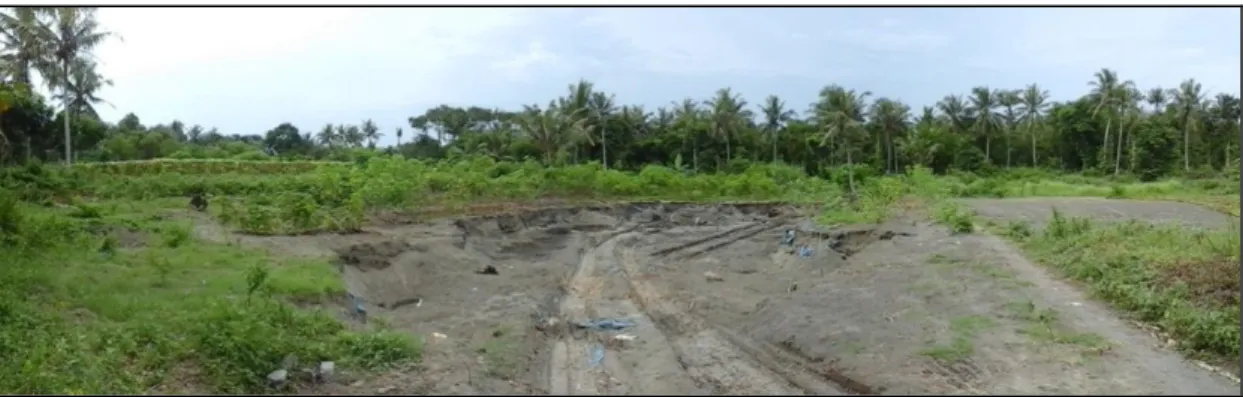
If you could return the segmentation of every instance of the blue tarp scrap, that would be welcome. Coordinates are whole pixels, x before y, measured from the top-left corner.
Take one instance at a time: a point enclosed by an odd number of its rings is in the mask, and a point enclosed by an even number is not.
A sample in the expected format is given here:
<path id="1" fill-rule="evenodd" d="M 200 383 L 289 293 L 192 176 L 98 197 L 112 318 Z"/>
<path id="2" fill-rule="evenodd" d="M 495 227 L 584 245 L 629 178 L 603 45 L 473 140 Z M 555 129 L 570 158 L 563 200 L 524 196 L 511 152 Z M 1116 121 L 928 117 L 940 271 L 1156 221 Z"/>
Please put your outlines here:
<path id="1" fill-rule="evenodd" d="M 635 323 L 631 321 L 620 319 L 601 318 L 584 321 L 576 324 L 579 327 L 599 331 L 620 331 L 635 326 Z"/>
<path id="2" fill-rule="evenodd" d="M 787 229 L 783 238 L 780 245 L 793 246 L 796 237 L 794 229 Z"/>
<path id="3" fill-rule="evenodd" d="M 604 349 L 603 345 L 598 344 L 593 346 L 591 352 L 591 356 L 588 362 L 590 366 L 595 367 L 599 366 L 601 364 L 604 357 Z"/>
<path id="4" fill-rule="evenodd" d="M 799 250 L 798 255 L 801 257 L 808 258 L 812 257 L 814 253 L 814 250 L 806 246 L 803 246 L 799 248 Z"/>

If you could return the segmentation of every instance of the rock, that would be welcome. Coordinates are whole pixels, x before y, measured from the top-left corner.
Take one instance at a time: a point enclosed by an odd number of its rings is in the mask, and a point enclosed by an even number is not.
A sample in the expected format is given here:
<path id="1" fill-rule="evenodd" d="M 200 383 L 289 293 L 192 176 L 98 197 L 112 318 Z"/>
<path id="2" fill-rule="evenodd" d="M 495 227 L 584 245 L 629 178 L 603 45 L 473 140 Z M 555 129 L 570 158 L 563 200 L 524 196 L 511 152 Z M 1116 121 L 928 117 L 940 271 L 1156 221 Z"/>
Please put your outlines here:
<path id="1" fill-rule="evenodd" d="M 495 266 L 491 265 L 486 265 L 482 270 L 478 271 L 477 270 L 477 274 L 486 275 L 499 275 L 499 273 Z"/>
<path id="2" fill-rule="evenodd" d="M 279 369 L 274 371 L 267 376 L 267 383 L 269 387 L 274 388 L 278 388 L 284 384 L 288 377 L 288 371 L 285 369 Z"/>
<path id="3" fill-rule="evenodd" d="M 706 280 L 710 282 L 720 282 L 724 281 L 723 277 L 715 273 L 710 271 L 706 271 L 704 274 Z"/>
<path id="4" fill-rule="evenodd" d="M 331 376 L 335 371 L 335 363 L 331 361 L 324 361 L 319 364 L 318 368 L 314 371 L 313 375 L 313 379 L 317 382 L 324 382 L 328 381 Z"/>
<path id="5" fill-rule="evenodd" d="M 396 389 L 396 387 L 394 386 L 387 386 L 380 388 L 377 390 L 377 394 L 386 394 Z"/>

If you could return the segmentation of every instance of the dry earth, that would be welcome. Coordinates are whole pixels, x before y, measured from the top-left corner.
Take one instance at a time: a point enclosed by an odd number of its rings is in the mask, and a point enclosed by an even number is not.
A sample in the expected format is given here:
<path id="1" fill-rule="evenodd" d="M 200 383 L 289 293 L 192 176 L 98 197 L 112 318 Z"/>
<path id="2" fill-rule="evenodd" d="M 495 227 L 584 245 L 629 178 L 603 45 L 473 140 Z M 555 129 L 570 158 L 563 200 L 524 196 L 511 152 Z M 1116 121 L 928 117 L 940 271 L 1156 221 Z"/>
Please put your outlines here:
<path id="1" fill-rule="evenodd" d="M 820 230 L 795 209 L 768 205 L 651 204 L 550 208 L 501 215 L 372 226 L 362 234 L 273 237 L 239 236 L 201 219 L 197 231 L 202 238 L 261 246 L 284 255 L 330 255 L 338 258 L 349 290 L 366 301 L 372 317 L 428 341 L 421 366 L 366 379 L 348 376 L 316 393 L 369 394 L 1157 394 L 1235 394 L 1239 385 L 1196 367 L 1100 305 L 1028 261 L 1001 240 L 990 235 L 956 235 L 912 215 L 883 224 Z M 1177 219 L 1196 223 L 1228 223 L 1230 218 L 1186 204 L 1015 200 L 973 200 L 966 203 L 985 216 L 1042 220 L 1052 203 L 1072 215 Z M 601 318 L 629 321 L 634 325 L 621 331 L 596 331 L 575 324 Z M 795 248 L 779 244 L 786 230 L 796 231 Z M 810 256 L 798 255 L 801 245 L 810 248 Z"/>

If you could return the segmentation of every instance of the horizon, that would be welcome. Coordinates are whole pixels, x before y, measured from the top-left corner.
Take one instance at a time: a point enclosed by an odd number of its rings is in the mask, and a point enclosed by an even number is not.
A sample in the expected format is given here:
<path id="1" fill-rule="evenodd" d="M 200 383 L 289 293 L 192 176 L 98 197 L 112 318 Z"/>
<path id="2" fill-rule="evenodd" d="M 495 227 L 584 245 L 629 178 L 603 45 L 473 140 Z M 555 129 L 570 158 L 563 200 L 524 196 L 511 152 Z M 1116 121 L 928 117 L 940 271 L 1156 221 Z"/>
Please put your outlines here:
<path id="1" fill-rule="evenodd" d="M 405 120 L 441 104 L 517 110 L 527 104 L 543 104 L 566 93 L 567 86 L 585 78 L 602 91 L 615 94 L 618 104 L 638 104 L 650 111 L 683 98 L 706 99 L 717 89 L 731 87 L 755 109 L 767 95 L 777 95 L 801 115 L 822 87 L 832 84 L 906 102 L 914 109 L 931 105 L 946 95 L 967 93 L 974 86 L 1016 90 L 1034 82 L 1050 92 L 1052 101 L 1075 99 L 1087 93 L 1092 74 L 1105 67 L 1117 71 L 1121 80 L 1133 80 L 1139 88 L 1172 88 L 1189 77 L 1203 84 L 1206 94 L 1239 93 L 1239 12 L 1223 13 L 1213 8 L 912 8 L 729 8 L 389 8 L 279 8 L 275 9 L 197 8 L 99 8 L 100 29 L 119 34 L 96 48 L 101 73 L 115 82 L 98 94 L 109 103 L 97 107 L 102 118 L 111 123 L 132 112 L 147 125 L 180 122 L 218 128 L 222 134 L 259 135 L 286 121 L 308 133 L 325 124 L 356 124 L 371 118 L 385 135 L 379 145 L 391 146 L 395 129 L 411 130 Z M 228 19 L 230 30 L 207 29 Z"/>

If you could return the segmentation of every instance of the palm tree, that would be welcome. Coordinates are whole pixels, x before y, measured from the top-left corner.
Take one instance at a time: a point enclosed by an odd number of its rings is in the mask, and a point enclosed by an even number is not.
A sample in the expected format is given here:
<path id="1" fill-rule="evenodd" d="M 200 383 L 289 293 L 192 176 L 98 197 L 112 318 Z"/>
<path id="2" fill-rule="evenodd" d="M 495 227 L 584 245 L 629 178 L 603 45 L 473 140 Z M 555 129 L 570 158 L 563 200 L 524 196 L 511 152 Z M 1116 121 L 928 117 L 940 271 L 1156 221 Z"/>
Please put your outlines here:
<path id="1" fill-rule="evenodd" d="M 1019 91 L 1013 90 L 999 91 L 998 103 L 1003 110 L 1001 117 L 1004 123 L 1004 134 L 1006 149 L 1006 167 L 1012 166 L 1012 153 L 1011 136 L 1013 135 L 1018 119 L 1018 114 L 1015 109 L 1021 102 Z"/>
<path id="2" fill-rule="evenodd" d="M 1190 134 L 1199 112 L 1201 103 L 1204 99 L 1204 95 L 1201 84 L 1192 79 L 1188 79 L 1181 83 L 1174 98 L 1174 105 L 1179 114 L 1180 126 L 1182 128 L 1184 145 L 1184 164 L 1185 170 L 1190 171 L 1189 142 Z"/>
<path id="3" fill-rule="evenodd" d="M 42 7 L 13 7 L 10 13 L 0 13 L 0 51 L 4 51 L 0 58 L 6 67 L 1 73 L 15 82 L 31 89 L 32 72 L 44 57 L 44 48 L 39 36 L 40 16 L 49 14 L 50 9 Z"/>
<path id="4" fill-rule="evenodd" d="M 770 135 L 772 150 L 772 162 L 778 161 L 778 154 L 777 149 L 780 131 L 784 128 L 786 124 L 796 116 L 796 112 L 786 108 L 786 103 L 775 95 L 771 95 L 766 98 L 761 110 L 765 118 L 764 130 Z"/>
<path id="5" fill-rule="evenodd" d="M 1137 121 L 1140 110 L 1139 103 L 1144 97 L 1143 93 L 1138 90 L 1132 83 L 1125 86 L 1121 87 L 1117 97 L 1119 105 L 1121 119 L 1117 139 L 1117 143 L 1114 158 L 1115 175 L 1120 174 L 1121 156 L 1124 143 L 1128 138 L 1126 134 L 1128 125 L 1133 125 Z M 1131 145 L 1131 162 L 1134 163 L 1134 156 L 1136 149 L 1136 145 L 1134 135 L 1129 138 Z"/>
<path id="6" fill-rule="evenodd" d="M 604 169 L 608 169 L 607 145 L 607 138 L 606 136 L 608 121 L 616 110 L 615 101 L 613 95 L 602 93 L 604 92 L 593 92 L 587 106 L 585 121 L 580 128 L 587 134 L 591 134 L 592 130 L 598 130 L 599 134 L 598 138 L 601 145 L 601 158 Z"/>
<path id="7" fill-rule="evenodd" d="M 956 133 L 961 133 L 965 132 L 965 121 L 969 114 L 969 110 L 963 102 L 961 97 L 957 95 L 948 95 L 936 104 L 937 109 L 941 111 L 948 121 L 951 127 Z"/>
<path id="8" fill-rule="evenodd" d="M 53 99 L 68 103 L 69 113 L 77 115 L 86 115 L 98 121 L 99 117 L 94 105 L 100 103 L 108 103 L 96 95 L 101 88 L 112 85 L 112 81 L 101 76 L 96 70 L 96 64 L 92 61 L 85 59 L 77 59 L 70 71 L 70 77 L 68 83 L 67 91 L 53 95 Z"/>
<path id="9" fill-rule="evenodd" d="M 1160 87 L 1156 87 L 1149 90 L 1145 99 L 1145 101 L 1153 107 L 1153 114 L 1158 114 L 1165 110 L 1165 107 L 1168 102 L 1170 91 Z"/>
<path id="10" fill-rule="evenodd" d="M 527 106 L 523 114 L 517 117 L 516 121 L 520 128 L 543 154 L 545 164 L 552 164 L 554 154 L 568 143 L 571 131 L 582 128 L 585 123 L 584 119 L 574 119 L 570 115 L 550 104 L 547 109 L 541 111 L 538 106 Z"/>
<path id="11" fill-rule="evenodd" d="M 873 104 L 871 113 L 874 121 L 880 130 L 881 134 L 881 145 L 885 151 L 885 168 L 887 172 L 897 172 L 899 168 L 894 141 L 900 138 L 900 134 L 909 128 L 910 107 L 901 102 L 884 98 L 880 98 Z"/>
<path id="12" fill-rule="evenodd" d="M 692 170 L 698 172 L 698 153 L 700 133 L 699 126 L 702 120 L 703 111 L 695 100 L 687 98 L 682 101 L 673 103 L 674 111 L 675 123 L 681 142 L 684 147 L 689 142 L 692 152 Z"/>
<path id="13" fill-rule="evenodd" d="M 1218 139 L 1222 144 L 1223 156 L 1223 167 L 1229 166 L 1231 147 L 1236 144 L 1237 135 L 1231 135 L 1239 132 L 1240 106 L 1240 98 L 1230 94 L 1220 93 L 1215 96 L 1213 104 L 1210 111 L 1211 115 L 1218 127 L 1216 130 L 1219 134 Z"/>
<path id="14" fill-rule="evenodd" d="M 376 143 L 383 135 L 379 133 L 379 129 L 371 119 L 367 119 L 362 122 L 360 136 L 368 142 L 369 147 L 374 147 Z"/>
<path id="15" fill-rule="evenodd" d="M 738 95 L 733 94 L 730 88 L 724 88 L 717 91 L 713 99 L 704 103 L 710 110 L 708 119 L 711 130 L 715 138 L 723 139 L 726 147 L 726 162 L 732 160 L 731 138 L 751 115 L 751 111 L 746 109 L 747 102 Z"/>
<path id="16" fill-rule="evenodd" d="M 316 138 L 319 143 L 330 148 L 338 141 L 337 131 L 333 124 L 325 124 L 317 134 Z"/>
<path id="17" fill-rule="evenodd" d="M 853 172 L 852 144 L 856 135 L 863 133 L 864 111 L 866 100 L 871 94 L 870 92 L 857 93 L 853 90 L 847 90 L 837 85 L 831 85 L 822 89 L 819 96 L 819 101 L 813 105 L 813 117 L 822 133 L 820 141 L 821 146 L 827 146 L 833 141 L 838 141 L 845 152 L 846 162 L 848 173 L 848 185 L 852 195 L 856 194 Z"/>
<path id="18" fill-rule="evenodd" d="M 112 32 L 100 31 L 95 16 L 95 7 L 61 7 L 54 10 L 53 18 L 47 23 L 40 24 L 37 34 L 39 41 L 46 45 L 45 58 L 40 61 L 40 72 L 47 79 L 49 88 L 54 90 L 59 88 L 63 94 L 66 163 L 72 163 L 72 140 L 70 128 L 70 109 L 72 68 L 79 59 L 89 59 L 93 49 L 107 38 L 112 36 Z"/>
<path id="19" fill-rule="evenodd" d="M 993 91 L 986 87 L 976 87 L 972 89 L 971 106 L 971 110 L 975 116 L 975 120 L 972 125 L 972 129 L 979 135 L 983 137 L 985 142 L 985 160 L 990 163 L 992 162 L 991 153 L 991 139 L 994 131 L 999 124 L 999 117 L 994 111 L 998 105 L 999 91 Z"/>
<path id="20" fill-rule="evenodd" d="M 395 131 L 395 137 L 396 135 L 397 142 L 396 146 L 400 148 L 402 138 L 403 136 L 403 132 L 402 128 L 398 127 L 397 127 Z"/>
<path id="21" fill-rule="evenodd" d="M 1119 108 L 1122 104 L 1120 100 L 1121 93 L 1134 85 L 1133 81 L 1119 81 L 1117 73 L 1107 68 L 1104 68 L 1094 74 L 1096 79 L 1088 83 L 1092 90 L 1089 95 L 1096 103 L 1092 114 L 1093 118 L 1099 111 L 1104 110 L 1107 122 L 1104 134 L 1103 148 L 1107 148 L 1102 153 L 1102 165 L 1108 164 L 1110 141 L 1110 130 Z"/>

